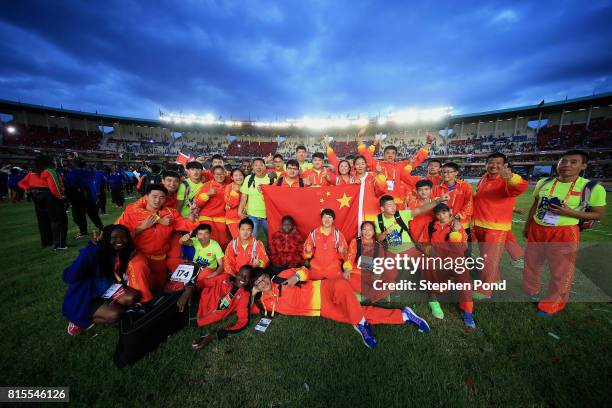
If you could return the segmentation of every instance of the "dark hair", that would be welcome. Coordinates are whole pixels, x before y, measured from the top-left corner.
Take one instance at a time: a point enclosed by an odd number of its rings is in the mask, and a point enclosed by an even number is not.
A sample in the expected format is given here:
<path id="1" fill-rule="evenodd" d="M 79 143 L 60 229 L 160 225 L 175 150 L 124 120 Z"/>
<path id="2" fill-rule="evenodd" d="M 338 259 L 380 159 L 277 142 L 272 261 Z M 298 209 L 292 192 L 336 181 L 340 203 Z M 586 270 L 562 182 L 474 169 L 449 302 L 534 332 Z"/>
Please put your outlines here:
<path id="1" fill-rule="evenodd" d="M 243 177 L 245 176 L 243 171 L 241 170 L 243 169 L 237 168 L 236 168 L 232 170 L 231 173 L 231 174 L 233 177 L 234 173 L 238 171 L 239 172 L 243 175 Z"/>
<path id="2" fill-rule="evenodd" d="M 197 161 L 192 161 L 188 163 L 187 162 L 186 169 L 191 169 L 191 168 L 203 170 L 203 167 L 201 163 Z"/>
<path id="3" fill-rule="evenodd" d="M 212 228 L 210 224 L 204 223 L 200 224 L 192 231 L 192 236 L 194 236 L 195 237 L 200 230 L 206 230 L 210 232 L 212 232 Z"/>
<path id="4" fill-rule="evenodd" d="M 456 171 L 459 172 L 460 168 L 459 167 L 456 163 L 452 162 L 447 162 L 442 165 L 442 167 L 451 168 Z"/>
<path id="5" fill-rule="evenodd" d="M 390 195 L 384 195 L 379 199 L 379 203 L 381 207 L 385 205 L 386 202 L 390 201 L 394 201 L 394 198 Z"/>
<path id="6" fill-rule="evenodd" d="M 433 209 L 433 213 L 436 214 L 445 211 L 451 211 L 447 204 L 443 203 L 438 203 Z"/>
<path id="7" fill-rule="evenodd" d="M 213 166 L 211 170 L 211 173 L 214 173 L 215 170 L 221 169 L 224 173 L 225 175 L 225 169 L 224 167 L 220 165 L 215 165 L 217 166 Z"/>
<path id="8" fill-rule="evenodd" d="M 422 187 L 426 187 L 433 188 L 433 182 L 430 180 L 426 179 L 422 179 L 418 181 L 417 182 L 415 186 L 415 190 L 416 188 L 417 190 Z"/>
<path id="9" fill-rule="evenodd" d="M 254 228 L 254 224 L 252 220 L 248 218 L 243 218 L 239 223 L 239 230 L 242 225 L 249 225 L 251 228 L 252 229 Z"/>
<path id="10" fill-rule="evenodd" d="M 508 163 L 508 160 L 506 155 L 500 152 L 495 152 L 493 153 L 488 155 L 485 162 L 488 163 L 489 160 L 495 158 L 502 158 L 504 162 L 504 163 Z"/>
<path id="11" fill-rule="evenodd" d="M 293 217 L 289 215 L 284 215 L 281 220 L 281 224 L 282 224 L 286 221 L 290 221 L 293 225 L 295 225 L 295 221 Z"/>
<path id="12" fill-rule="evenodd" d="M 41 172 L 45 169 L 49 167 L 52 167 L 53 163 L 53 162 L 50 156 L 44 155 L 36 155 L 34 163 L 35 169 L 37 172 Z"/>
<path id="13" fill-rule="evenodd" d="M 367 167 L 367 159 L 362 155 L 356 155 L 353 160 L 353 164 L 354 163 L 359 159 L 362 159 L 365 163 Z"/>
<path id="14" fill-rule="evenodd" d="M 348 165 L 349 169 L 347 174 L 351 175 L 350 174 L 351 168 L 350 162 L 349 164 L 348 160 L 341 160 L 338 162 L 337 173 L 339 175 L 341 175 L 340 170 L 340 166 L 342 163 L 346 163 Z"/>
<path id="15" fill-rule="evenodd" d="M 573 155 L 580 155 L 582 159 L 583 164 L 584 164 L 588 163 L 589 159 L 589 157 L 588 153 L 582 150 L 577 149 L 573 149 L 567 151 L 563 153 L 561 157 L 563 157 Z"/>
<path id="16" fill-rule="evenodd" d="M 158 164 L 153 164 L 151 167 L 151 171 L 154 173 L 160 173 L 162 169 L 160 165 Z"/>
<path id="17" fill-rule="evenodd" d="M 326 208 L 321 211 L 321 218 L 325 215 L 331 216 L 333 220 L 334 219 L 335 221 L 335 213 L 332 209 Z"/>
<path id="18" fill-rule="evenodd" d="M 325 158 L 324 154 L 320 152 L 316 152 L 312 155 L 312 159 L 318 158 L 322 160 L 326 159 Z"/>
<path id="19" fill-rule="evenodd" d="M 260 161 L 261 162 L 265 165 L 265 162 L 263 158 L 258 157 L 253 159 L 252 160 L 253 165 L 256 161 Z"/>
<path id="20" fill-rule="evenodd" d="M 360 228 L 362 230 L 365 225 L 370 225 L 375 232 L 376 230 L 374 222 L 370 221 L 363 221 Z"/>
<path id="21" fill-rule="evenodd" d="M 397 147 L 393 145 L 389 145 L 384 148 L 383 153 L 386 153 L 386 151 L 391 150 L 395 151 L 397 154 Z"/>
<path id="22" fill-rule="evenodd" d="M 180 181 L 180 176 L 177 172 L 173 171 L 166 170 L 163 174 L 162 179 L 169 177 L 176 178 Z"/>
<path id="23" fill-rule="evenodd" d="M 285 165 L 286 165 L 287 169 L 289 166 L 296 167 L 299 171 L 300 166 L 298 161 L 294 159 L 291 159 L 287 161 Z"/>
<path id="24" fill-rule="evenodd" d="M 211 161 L 214 160 L 223 160 L 223 156 L 219 154 L 216 154 L 211 157 Z"/>
<path id="25" fill-rule="evenodd" d="M 112 233 L 116 230 L 120 230 L 125 233 L 127 240 L 127 245 L 118 253 L 119 259 L 119 269 L 117 272 L 121 280 L 126 271 L 134 249 L 132 238 L 130 231 L 126 226 L 119 224 L 106 225 L 102 230 L 102 238 L 97 245 L 98 245 L 98 250 L 96 256 L 97 262 L 100 266 L 101 271 L 105 276 L 114 278 L 114 256 L 116 255 L 111 246 L 110 242 Z"/>
<path id="26" fill-rule="evenodd" d="M 442 164 L 441 160 L 437 159 L 430 159 L 428 164 L 434 163 L 435 162 L 439 164 L 441 167 L 442 165 Z"/>
<path id="27" fill-rule="evenodd" d="M 163 191 L 166 196 L 168 193 L 167 189 L 162 185 L 158 184 L 151 184 L 146 187 L 145 192 L 146 195 L 150 194 L 153 191 Z"/>
<path id="28" fill-rule="evenodd" d="M 280 158 L 282 160 L 283 160 L 283 156 L 282 155 L 277 153 L 277 155 L 276 153 L 273 157 L 273 159 Z"/>
<path id="29" fill-rule="evenodd" d="M 260 267 L 254 267 L 253 269 L 252 267 L 251 277 L 250 282 L 251 280 L 251 285 L 264 274 L 269 276 L 270 277 L 272 276 L 264 269 Z M 249 266 L 251 265 L 247 265 L 245 266 Z"/>
<path id="30" fill-rule="evenodd" d="M 297 146 L 295 152 L 296 150 L 296 154 L 299 150 L 302 150 L 307 151 L 306 147 L 302 145 L 298 145 L 300 146 Z"/>
<path id="31" fill-rule="evenodd" d="M 350 154 L 345 157 L 345 158 L 347 161 L 354 160 L 356 156 L 352 154 Z"/>
<path id="32" fill-rule="evenodd" d="M 225 164 L 224 167 L 225 170 L 231 173 L 233 169 L 232 165 L 228 164 Z"/>

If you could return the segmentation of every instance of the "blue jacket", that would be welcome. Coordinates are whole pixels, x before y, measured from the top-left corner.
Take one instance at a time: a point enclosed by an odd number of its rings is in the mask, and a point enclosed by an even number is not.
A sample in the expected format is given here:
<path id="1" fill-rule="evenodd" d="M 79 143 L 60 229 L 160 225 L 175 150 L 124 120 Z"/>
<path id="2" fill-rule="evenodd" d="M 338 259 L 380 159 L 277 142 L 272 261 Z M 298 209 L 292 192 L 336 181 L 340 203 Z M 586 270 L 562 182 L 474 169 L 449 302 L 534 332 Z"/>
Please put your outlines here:
<path id="1" fill-rule="evenodd" d="M 108 181 L 106 173 L 100 170 L 96 170 L 95 172 L 95 176 L 94 177 L 98 193 L 99 195 L 102 191 L 106 190 L 106 188 Z"/>
<path id="2" fill-rule="evenodd" d="M 124 185 L 124 182 L 127 177 L 125 176 L 123 172 L 119 171 L 118 171 L 110 173 L 108 178 L 109 184 L 111 189 L 122 189 Z"/>
<path id="3" fill-rule="evenodd" d="M 92 300 L 103 295 L 108 288 L 114 283 L 116 283 L 113 277 L 105 276 L 100 269 L 100 265 L 96 263 L 99 247 L 90 241 L 87 246 L 81 249 L 77 258 L 69 267 L 64 270 L 62 278 L 69 286 L 65 294 L 62 309 L 63 314 L 68 320 L 82 328 L 88 327 L 92 324 L 90 310 Z"/>

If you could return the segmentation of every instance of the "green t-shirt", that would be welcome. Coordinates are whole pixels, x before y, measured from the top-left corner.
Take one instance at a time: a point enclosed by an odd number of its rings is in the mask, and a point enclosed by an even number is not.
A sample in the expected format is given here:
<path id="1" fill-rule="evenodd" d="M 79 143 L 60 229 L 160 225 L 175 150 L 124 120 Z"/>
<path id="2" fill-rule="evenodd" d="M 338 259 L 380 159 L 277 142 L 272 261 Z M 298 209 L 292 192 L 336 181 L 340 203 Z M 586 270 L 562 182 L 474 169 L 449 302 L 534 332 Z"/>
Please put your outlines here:
<path id="1" fill-rule="evenodd" d="M 400 253 L 405 251 L 414 246 L 408 232 L 402 229 L 397 223 L 394 217 L 388 218 L 383 215 L 383 224 L 385 229 L 387 229 L 393 225 L 391 232 L 386 237 L 388 251 L 394 253 Z M 412 218 L 412 214 L 410 210 L 399 210 L 400 216 L 408 228 L 409 223 Z M 383 233 L 377 220 L 375 224 L 377 234 Z"/>
<path id="2" fill-rule="evenodd" d="M 241 187 L 240 192 L 247 195 L 248 198 L 246 206 L 246 213 L 248 215 L 260 218 L 266 218 L 266 210 L 263 195 L 258 189 L 257 187 L 261 185 L 270 185 L 270 177 L 266 174 L 262 177 L 254 176 L 254 184 L 250 187 L 248 186 L 251 176 L 246 177 Z"/>
<path id="3" fill-rule="evenodd" d="M 300 163 L 300 170 L 302 171 L 313 168 L 313 164 L 309 162 L 304 161 L 301 165 Z"/>
<path id="4" fill-rule="evenodd" d="M 193 261 L 205 267 L 213 269 L 218 269 L 218 261 L 224 257 L 224 253 L 221 248 L 217 241 L 211 239 L 209 243 L 206 247 L 202 247 L 200 241 L 196 238 L 191 238 L 192 243 L 195 250 Z"/>
<path id="5" fill-rule="evenodd" d="M 183 201 L 183 205 L 180 210 L 181 215 L 185 217 L 189 217 L 190 213 L 189 206 L 185 198 L 186 188 L 185 183 L 181 182 L 178 188 L 177 193 L 177 201 Z M 202 182 L 195 183 L 188 178 L 184 179 L 188 184 L 190 188 L 189 194 L 187 198 L 192 201 L 193 199 L 199 191 L 203 184 Z"/>
<path id="6" fill-rule="evenodd" d="M 568 195 L 572 182 L 561 182 L 556 179 L 549 180 L 545 183 L 546 178 L 539 180 L 534 190 L 533 195 L 538 201 L 537 206 L 537 210 L 534 216 L 534 221 L 539 224 L 545 226 L 565 226 L 578 225 L 579 219 L 562 215 L 558 217 L 552 215 L 546 216 L 548 199 L 556 197 L 561 201 L 568 197 L 565 203 L 570 209 L 584 211 L 584 208 L 579 208 L 581 199 L 581 193 L 584 187 L 590 180 L 580 177 L 576 181 L 571 193 Z M 588 205 L 594 207 L 606 206 L 606 192 L 602 185 L 598 184 L 592 190 Z M 554 184 L 554 190 L 552 196 L 550 192 Z"/>

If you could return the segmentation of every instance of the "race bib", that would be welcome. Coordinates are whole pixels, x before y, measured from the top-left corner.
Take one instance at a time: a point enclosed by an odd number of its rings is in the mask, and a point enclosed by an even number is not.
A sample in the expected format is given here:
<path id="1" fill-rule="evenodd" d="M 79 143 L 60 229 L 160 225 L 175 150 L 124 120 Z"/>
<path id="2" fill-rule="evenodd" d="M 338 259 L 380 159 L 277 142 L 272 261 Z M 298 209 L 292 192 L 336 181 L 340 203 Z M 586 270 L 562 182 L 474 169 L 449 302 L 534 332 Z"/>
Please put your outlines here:
<path id="1" fill-rule="evenodd" d="M 187 284 L 192 278 L 194 274 L 195 270 L 195 265 L 187 264 L 180 264 L 171 276 L 169 281 L 184 283 L 182 284 Z"/>
<path id="2" fill-rule="evenodd" d="M 394 191 L 394 187 L 395 181 L 393 180 L 388 180 L 386 181 L 387 191 Z"/>
<path id="3" fill-rule="evenodd" d="M 550 225 L 557 225 L 558 222 L 561 216 L 557 214 L 552 213 L 549 209 L 549 203 L 554 202 L 555 204 L 559 204 L 559 199 L 553 198 L 552 200 L 547 197 L 543 197 L 536 211 L 536 217 L 544 223 Z"/>
<path id="4" fill-rule="evenodd" d="M 107 299 L 111 298 L 119 290 L 122 286 L 121 284 L 117 283 L 113 284 L 105 291 L 105 292 L 102 296 L 102 298 Z"/>
<path id="5" fill-rule="evenodd" d="M 555 214 L 549 211 L 545 211 L 547 212 L 543 215 L 542 222 L 546 224 L 553 225 L 557 225 L 558 222 L 561 216 L 559 214 Z"/>

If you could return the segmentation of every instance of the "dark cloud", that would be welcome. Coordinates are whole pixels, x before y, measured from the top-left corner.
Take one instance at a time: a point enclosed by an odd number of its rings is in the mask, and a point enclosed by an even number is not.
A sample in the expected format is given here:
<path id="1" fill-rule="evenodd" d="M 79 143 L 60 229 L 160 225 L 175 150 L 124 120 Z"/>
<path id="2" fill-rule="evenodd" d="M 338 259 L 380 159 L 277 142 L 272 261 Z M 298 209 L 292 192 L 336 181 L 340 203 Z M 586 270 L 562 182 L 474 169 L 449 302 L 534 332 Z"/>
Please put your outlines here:
<path id="1" fill-rule="evenodd" d="M 0 98 L 141 117 L 156 118 L 157 109 L 200 113 L 208 111 L 228 117 L 272 119 L 276 117 L 354 113 L 372 114 L 402 107 L 452 105 L 465 113 L 558 98 L 565 93 L 572 97 L 612 90 L 611 3 L 605 2 L 542 1 L 529 3 L 503 2 L 397 2 L 353 1 L 315 2 L 290 1 L 274 3 L 262 0 L 243 2 L 127 2 L 118 0 L 101 3 L 82 1 L 20 1 L 4 7 L 0 19 Z"/>

